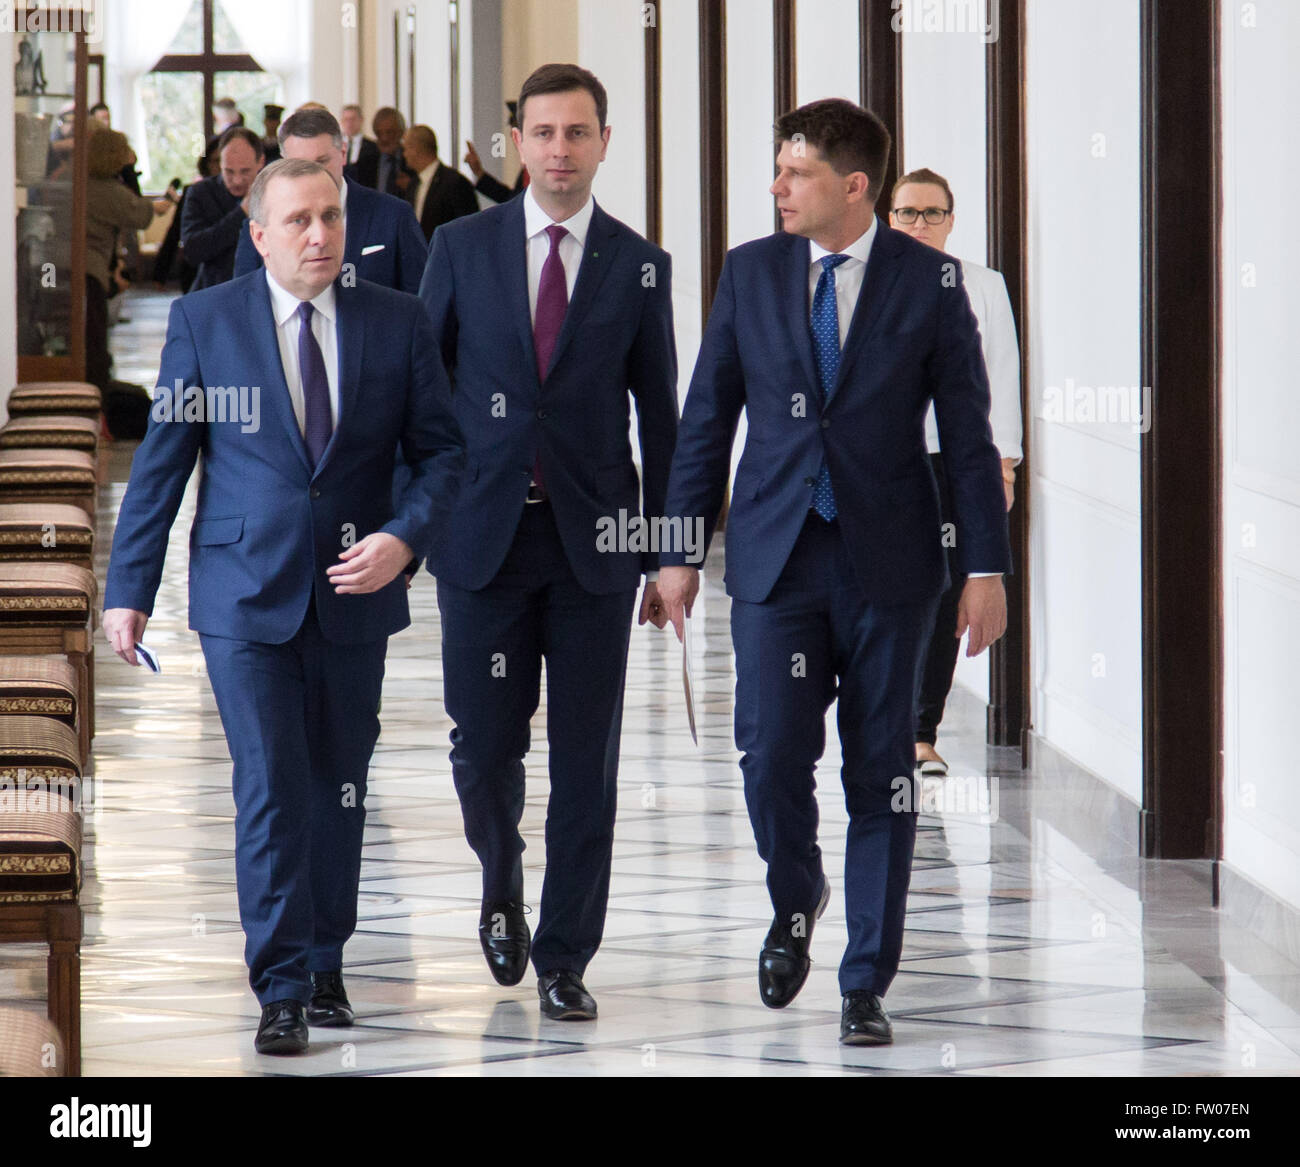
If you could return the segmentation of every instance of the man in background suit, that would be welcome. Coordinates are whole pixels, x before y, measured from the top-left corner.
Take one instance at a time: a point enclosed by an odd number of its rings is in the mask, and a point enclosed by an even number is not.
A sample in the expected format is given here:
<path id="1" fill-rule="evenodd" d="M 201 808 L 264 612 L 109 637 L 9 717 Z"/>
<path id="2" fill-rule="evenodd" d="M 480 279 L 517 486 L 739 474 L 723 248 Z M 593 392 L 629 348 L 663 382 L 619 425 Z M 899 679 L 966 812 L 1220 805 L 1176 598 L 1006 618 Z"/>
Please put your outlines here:
<path id="1" fill-rule="evenodd" d="M 294 113 L 281 126 L 279 140 L 285 157 L 310 159 L 325 167 L 339 185 L 345 232 L 343 277 L 358 278 L 412 294 L 417 293 L 428 251 L 410 205 L 403 200 L 377 192 L 344 178 L 341 130 L 333 115 L 324 109 L 308 109 Z M 251 231 L 242 232 L 236 255 L 235 276 L 241 276 L 262 266 L 262 258 L 252 240 Z"/>
<path id="2" fill-rule="evenodd" d="M 486 170 L 472 141 L 467 141 L 467 147 L 464 159 L 475 179 L 474 185 L 476 192 L 497 203 L 503 203 L 514 197 L 526 188 L 528 181 L 528 173 L 525 167 L 520 168 L 513 187 L 508 186 Z M 506 103 L 509 116 L 509 125 L 511 129 L 517 128 L 517 102 L 511 101 Z"/>
<path id="3" fill-rule="evenodd" d="M 748 435 L 734 484 L 726 534 L 726 567 L 737 675 L 735 725 L 748 809 L 776 915 L 758 957 L 760 997 L 773 1009 L 788 1005 L 807 980 L 812 929 L 830 897 L 817 838 L 814 769 L 824 749 L 824 714 L 837 696 L 843 784 L 850 818 L 844 876 L 849 943 L 840 966 L 841 1042 L 884 1045 L 893 1039 L 882 1001 L 899 965 L 916 824 L 913 762 L 916 697 L 921 660 L 947 574 L 937 492 L 924 441 L 924 416 L 933 399 L 953 496 L 957 557 L 967 576 L 956 631 L 970 630 L 970 656 L 1003 634 L 1006 618 L 1001 576 L 1010 558 L 998 455 L 988 431 L 989 392 L 975 323 L 955 261 L 886 226 L 874 214 L 890 149 L 889 133 L 874 114 L 835 98 L 805 106 L 779 119 L 775 196 L 785 230 L 732 250 L 726 260 L 685 405 L 669 488 L 668 516 L 701 517 L 710 533 L 722 504 L 738 414 L 747 413 Z M 672 551 L 661 557 L 660 595 L 679 633 L 699 588 L 699 572 Z"/>
<path id="4" fill-rule="evenodd" d="M 357 167 L 362 157 L 366 157 L 368 166 L 371 159 L 377 159 L 378 147 L 374 140 L 364 136 L 361 107 L 353 103 L 342 107 L 338 120 L 344 136 L 345 165 L 344 172 L 346 176 L 355 180 Z"/>
<path id="5" fill-rule="evenodd" d="M 402 140 L 403 155 L 407 163 L 417 176 L 416 183 L 410 192 L 412 206 L 427 241 L 438 227 L 459 217 L 477 213 L 479 206 L 473 185 L 459 172 L 442 164 L 438 158 L 436 134 L 427 126 L 417 125 L 406 131 Z"/>
<path id="6" fill-rule="evenodd" d="M 173 303 L 150 427 L 137 452 L 117 523 L 105 594 L 104 629 L 115 651 L 132 665 L 159 587 L 170 529 L 197 459 L 203 457 L 196 514 L 190 538 L 190 627 L 198 632 L 234 766 L 237 885 L 250 982 L 263 1009 L 254 1048 L 269 1055 L 306 1052 L 307 1025 L 348 1026 L 354 1018 L 341 975 L 343 946 L 355 928 L 367 771 L 375 741 L 387 639 L 409 623 L 404 569 L 437 540 L 464 456 L 435 342 L 418 299 L 362 281 L 350 287 L 338 279 L 343 248 L 342 211 L 334 178 L 316 163 L 288 158 L 265 170 L 252 189 L 250 209 L 266 269 Z M 413 475 L 395 508 L 390 490 L 399 442 Z"/>
<path id="7" fill-rule="evenodd" d="M 410 201 L 416 175 L 406 164 L 402 153 L 401 142 L 405 129 L 405 120 L 399 111 L 391 107 L 383 107 L 375 113 L 372 123 L 377 148 L 373 154 L 361 157 L 356 164 L 355 180 L 365 186 Z"/>
<path id="8" fill-rule="evenodd" d="M 189 291 L 196 291 L 229 281 L 233 277 L 236 249 L 247 218 L 247 196 L 264 163 L 262 140 L 256 133 L 243 127 L 234 127 L 226 131 L 218 146 L 220 172 L 193 185 L 187 192 L 181 211 L 181 243 L 187 262 L 199 269 Z"/>
<path id="9" fill-rule="evenodd" d="M 530 959 L 520 833 L 531 717 L 538 707 L 541 663 L 546 662 L 550 790 L 546 828 L 546 867 L 536 939 L 531 945 L 542 1014 L 551 1019 L 593 1019 L 598 1007 L 581 979 L 601 940 L 609 887 L 625 665 L 637 583 L 657 566 L 657 554 L 597 540 L 602 527 L 626 515 L 661 515 L 677 418 L 669 256 L 597 207 L 589 190 L 608 143 L 605 90 L 591 73 L 572 65 L 545 65 L 522 86 L 515 140 L 533 181 L 524 197 L 448 224 L 435 233 L 421 292 L 454 386 L 453 399 L 470 458 L 447 538 L 433 550 L 429 565 L 438 582 L 446 710 L 455 722 L 451 760 L 468 839 L 484 867 L 479 936 L 491 973 L 500 984 L 518 984 Z M 664 626 L 655 584 L 647 579 L 638 619 Z M 631 456 L 629 390 L 636 402 L 641 448 L 641 481 Z"/>

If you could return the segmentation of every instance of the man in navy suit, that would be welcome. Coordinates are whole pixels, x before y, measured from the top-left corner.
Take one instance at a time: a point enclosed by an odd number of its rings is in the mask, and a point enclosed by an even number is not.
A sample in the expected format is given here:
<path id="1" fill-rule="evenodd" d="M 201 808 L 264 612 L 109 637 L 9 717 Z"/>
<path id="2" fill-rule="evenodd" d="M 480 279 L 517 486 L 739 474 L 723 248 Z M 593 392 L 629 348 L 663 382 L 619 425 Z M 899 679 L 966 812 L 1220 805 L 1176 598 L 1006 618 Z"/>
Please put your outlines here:
<path id="1" fill-rule="evenodd" d="M 409 624 L 404 570 L 438 539 L 465 455 L 431 329 L 417 298 L 363 281 L 350 285 L 338 279 L 343 251 L 342 209 L 335 178 L 315 162 L 286 159 L 264 170 L 251 191 L 250 210 L 265 269 L 173 304 L 149 431 L 137 452 L 118 518 L 105 593 L 104 628 L 115 651 L 132 665 L 159 585 L 170 528 L 197 458 L 203 467 L 190 543 L 190 627 L 198 632 L 234 766 L 237 883 L 251 984 L 263 1008 L 255 1046 L 262 1054 L 306 1051 L 307 1025 L 351 1025 L 352 1014 L 341 976 L 343 946 L 355 928 L 367 771 L 375 740 L 387 638 Z M 398 443 L 413 473 L 395 508 L 391 486 Z"/>
<path id="2" fill-rule="evenodd" d="M 546 829 L 546 866 L 536 938 L 531 944 L 542 1013 L 552 1019 L 592 1019 L 598 1007 L 581 979 L 601 940 L 608 897 L 625 667 L 637 584 L 659 561 L 646 540 L 600 538 L 612 524 L 634 529 L 642 512 L 660 517 L 678 418 L 669 256 L 597 207 L 589 189 L 608 144 L 605 89 L 591 73 L 572 65 L 546 65 L 523 84 L 514 139 L 533 180 L 526 196 L 438 228 L 421 289 L 452 383 L 457 420 L 466 436 L 468 465 L 446 540 L 434 547 L 429 564 L 438 581 L 446 710 L 455 722 L 451 758 L 468 840 L 484 866 L 479 935 L 490 970 L 500 984 L 518 984 L 530 960 L 519 833 L 531 717 L 538 707 L 541 664 L 546 661 L 550 792 Z M 664 627 L 656 586 L 648 577 L 638 619 Z M 639 481 L 629 442 L 629 391 L 637 405 L 642 473 Z"/>
<path id="3" fill-rule="evenodd" d="M 284 157 L 313 160 L 326 168 L 340 185 L 340 203 L 344 216 L 345 237 L 342 273 L 344 280 L 359 278 L 412 294 L 417 293 L 427 257 L 425 240 L 410 204 L 402 199 L 377 192 L 345 177 L 343 140 L 340 126 L 330 111 L 311 108 L 293 113 L 280 127 L 279 140 Z M 252 240 L 250 229 L 241 233 L 233 271 L 237 277 L 262 267 L 263 261 Z"/>
<path id="4" fill-rule="evenodd" d="M 845 895 L 849 942 L 840 967 L 842 1042 L 880 1045 L 893 1039 L 882 1001 L 899 963 L 916 824 L 913 733 L 920 664 L 946 577 L 944 543 L 951 542 L 968 581 L 961 597 L 957 636 L 969 628 L 971 656 L 1003 634 L 1006 618 L 1001 574 L 1011 567 L 999 459 L 990 435 L 988 386 L 976 327 L 956 261 L 886 226 L 874 216 L 890 148 L 889 132 L 872 113 L 835 99 L 811 103 L 780 118 L 775 195 L 785 231 L 736 248 L 727 257 L 686 402 L 671 475 L 667 514 L 702 518 L 710 535 L 722 503 L 739 412 L 746 410 L 749 434 L 736 476 L 726 531 L 726 568 L 737 676 L 735 728 L 749 812 L 776 915 L 758 959 L 763 1003 L 780 1009 L 796 996 L 808 975 L 811 933 L 830 896 L 817 841 L 814 770 L 824 748 L 824 717 L 836 697 L 849 825 L 845 866 Z M 661 597 L 679 633 L 699 588 L 699 573 L 677 552 L 662 556 Z M 953 493 L 954 526 L 945 531 L 923 433 L 929 401 L 933 400 Z"/>

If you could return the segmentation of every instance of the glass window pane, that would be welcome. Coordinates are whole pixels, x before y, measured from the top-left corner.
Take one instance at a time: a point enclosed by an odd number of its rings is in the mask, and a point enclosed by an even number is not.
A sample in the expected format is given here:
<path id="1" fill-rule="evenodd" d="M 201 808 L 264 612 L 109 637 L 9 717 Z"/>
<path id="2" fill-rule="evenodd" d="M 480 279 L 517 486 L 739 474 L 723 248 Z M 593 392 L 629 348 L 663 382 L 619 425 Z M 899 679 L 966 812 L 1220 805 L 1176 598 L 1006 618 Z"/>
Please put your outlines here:
<path id="1" fill-rule="evenodd" d="M 263 133 L 263 121 L 264 105 L 270 103 L 283 104 L 281 80 L 278 75 L 264 72 L 217 72 L 214 76 L 214 94 L 216 98 L 229 97 L 233 98 L 244 117 L 244 124 L 259 134 Z"/>
<path id="2" fill-rule="evenodd" d="M 203 0 L 192 0 L 188 13 L 176 35 L 166 50 L 166 54 L 195 54 L 203 52 Z M 177 4 L 184 0 L 167 0 L 168 3 Z"/>
<path id="3" fill-rule="evenodd" d="M 244 53 L 249 51 L 240 38 L 219 0 L 214 5 L 214 27 L 213 31 L 214 51 L 218 53 Z"/>
<path id="4" fill-rule="evenodd" d="M 135 144 L 139 159 L 136 166 L 142 171 L 141 186 L 143 190 L 162 191 L 174 177 L 187 184 L 197 176 L 197 161 L 204 151 L 202 74 L 197 72 L 149 73 L 138 83 L 147 134 L 145 145 Z"/>

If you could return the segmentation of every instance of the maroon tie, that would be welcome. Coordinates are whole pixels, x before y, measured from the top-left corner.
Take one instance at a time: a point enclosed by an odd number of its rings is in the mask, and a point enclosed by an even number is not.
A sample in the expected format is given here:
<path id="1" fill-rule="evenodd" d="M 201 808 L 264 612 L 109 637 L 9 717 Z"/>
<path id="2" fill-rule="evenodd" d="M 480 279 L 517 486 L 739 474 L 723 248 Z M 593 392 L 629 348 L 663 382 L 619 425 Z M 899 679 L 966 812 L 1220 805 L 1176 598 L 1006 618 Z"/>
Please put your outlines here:
<path id="1" fill-rule="evenodd" d="M 542 270 L 536 305 L 534 323 L 534 335 L 539 381 L 544 381 L 564 320 L 568 304 L 567 278 L 559 250 L 560 240 L 569 233 L 564 227 L 554 224 L 545 228 L 550 240 L 550 250 Z M 533 480 L 545 497 L 545 490 L 539 449 L 534 461 Z"/>

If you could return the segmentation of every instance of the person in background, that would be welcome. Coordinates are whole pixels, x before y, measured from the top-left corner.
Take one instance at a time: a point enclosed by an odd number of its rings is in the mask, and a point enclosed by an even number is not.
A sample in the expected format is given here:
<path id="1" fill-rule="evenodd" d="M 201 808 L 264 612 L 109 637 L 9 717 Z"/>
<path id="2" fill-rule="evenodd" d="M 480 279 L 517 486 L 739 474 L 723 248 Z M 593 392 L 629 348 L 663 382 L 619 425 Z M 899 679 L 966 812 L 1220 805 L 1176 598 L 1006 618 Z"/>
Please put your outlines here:
<path id="1" fill-rule="evenodd" d="M 377 192 L 344 177 L 342 138 L 339 124 L 327 109 L 299 109 L 284 122 L 279 131 L 279 143 L 286 158 L 307 159 L 325 167 L 338 184 L 345 231 L 344 268 L 356 277 L 413 294 L 418 292 L 428 251 L 411 206 L 404 200 Z M 262 266 L 262 259 L 252 241 L 251 226 L 240 235 L 235 264 L 236 278 Z"/>
<path id="2" fill-rule="evenodd" d="M 224 97 L 214 102 L 213 111 L 214 132 L 207 140 L 205 155 L 213 155 L 225 133 L 230 129 L 244 124 L 244 119 L 233 98 Z"/>
<path id="3" fill-rule="evenodd" d="M 999 450 L 1007 510 L 1014 504 L 1015 468 L 1023 458 L 1018 341 L 1006 284 L 1000 273 L 967 260 L 961 260 L 963 279 L 978 326 L 991 395 L 990 420 L 994 444 Z M 951 546 L 947 548 L 951 583 L 941 600 L 924 662 L 918 709 L 916 763 L 923 776 L 947 774 L 947 763 L 936 751 L 937 733 L 952 682 L 960 645 L 956 632 L 958 606 L 965 581 Z M 942 252 L 955 226 L 954 197 L 948 181 L 931 169 L 921 168 L 899 177 L 892 191 L 890 225 Z M 926 416 L 927 447 L 940 492 L 942 523 L 954 523 L 951 493 L 940 447 L 933 405 Z"/>
<path id="4" fill-rule="evenodd" d="M 513 188 L 506 185 L 486 170 L 473 142 L 467 140 L 467 148 L 464 160 L 475 178 L 475 190 L 495 203 L 503 203 L 520 193 L 528 186 L 528 173 L 526 168 L 521 166 Z M 512 130 L 517 128 L 517 102 L 511 101 L 506 103 L 509 114 L 509 125 Z"/>
<path id="5" fill-rule="evenodd" d="M 264 134 L 263 141 L 265 164 L 269 164 L 280 159 L 281 153 L 278 141 L 278 134 L 285 107 L 275 104 L 264 104 Z"/>
<path id="6" fill-rule="evenodd" d="M 136 168 L 137 157 L 132 149 L 128 163 L 121 170 L 121 178 L 124 184 L 136 195 L 140 195 L 139 172 Z M 99 102 L 90 108 L 90 115 L 106 129 L 112 129 L 110 108 L 105 102 Z"/>
<path id="7" fill-rule="evenodd" d="M 410 200 L 417 176 L 404 164 L 401 143 L 406 123 L 399 111 L 391 107 L 384 107 L 376 111 L 372 123 L 377 149 L 375 153 L 358 161 L 354 175 L 355 179 L 362 184 L 385 193 Z"/>
<path id="8" fill-rule="evenodd" d="M 146 228 L 155 216 L 164 213 L 171 205 L 167 199 L 150 200 L 130 191 L 121 180 L 122 169 L 135 157 L 125 136 L 111 129 L 99 128 L 90 135 L 87 148 L 89 177 L 86 198 L 86 379 L 106 394 L 111 380 L 111 359 L 108 347 L 108 300 L 112 286 L 112 270 L 117 258 L 122 234 Z"/>
<path id="9" fill-rule="evenodd" d="M 367 165 L 372 164 L 372 160 L 377 161 L 378 147 L 374 140 L 364 135 L 361 106 L 354 104 L 344 105 L 340 113 L 339 120 L 344 139 L 345 160 L 344 165 L 346 177 L 357 180 L 356 168 L 364 156 L 367 160 Z"/>
<path id="10" fill-rule="evenodd" d="M 188 193 L 182 209 L 181 244 L 189 261 L 197 265 L 198 273 L 190 290 L 195 291 L 228 281 L 233 275 L 237 245 L 247 219 L 247 196 L 256 177 L 263 167 L 262 141 L 257 134 L 245 127 L 233 127 L 219 141 L 220 174 L 197 183 Z"/>
<path id="11" fill-rule="evenodd" d="M 437 154 L 437 139 L 433 129 L 424 125 L 416 125 L 406 131 L 402 140 L 402 151 L 407 163 L 418 176 L 410 202 L 427 241 L 438 227 L 457 218 L 478 212 L 479 208 L 473 185 L 458 171 L 442 165 Z"/>

